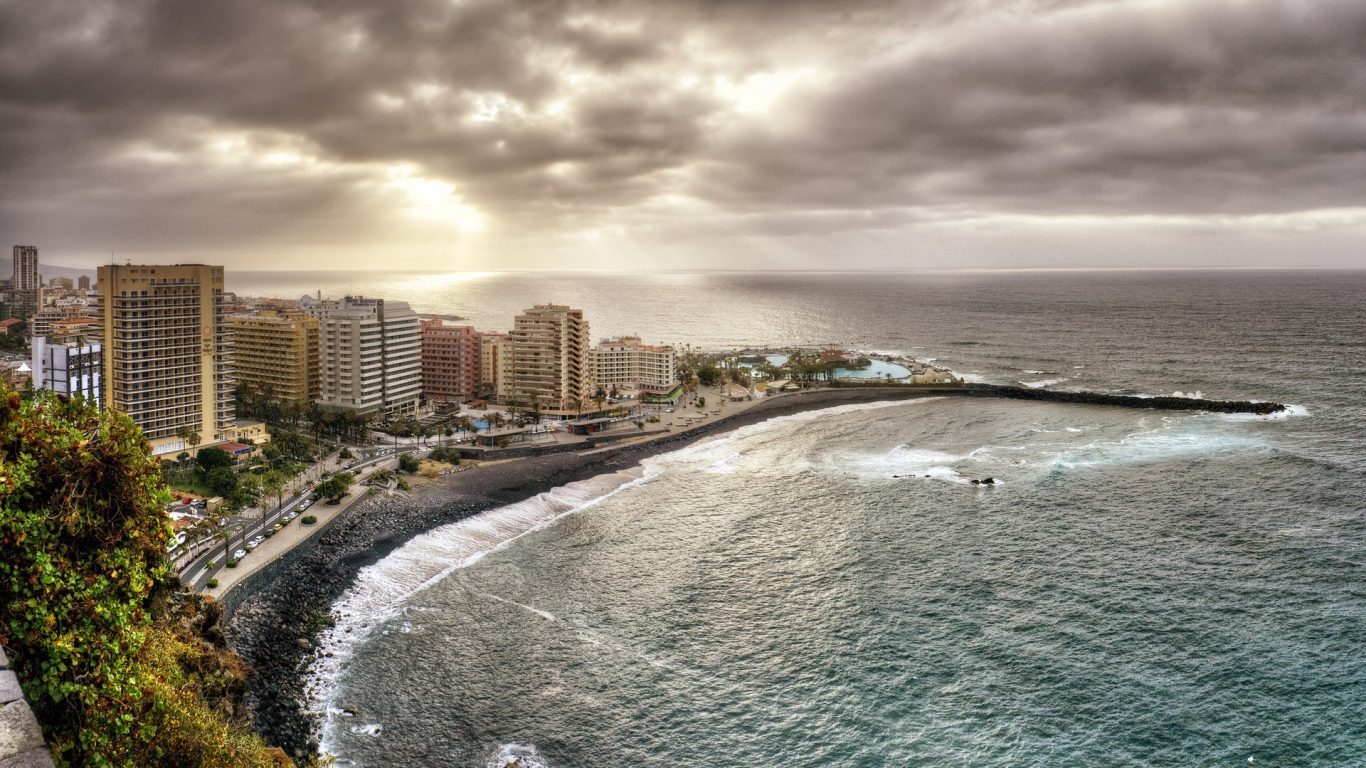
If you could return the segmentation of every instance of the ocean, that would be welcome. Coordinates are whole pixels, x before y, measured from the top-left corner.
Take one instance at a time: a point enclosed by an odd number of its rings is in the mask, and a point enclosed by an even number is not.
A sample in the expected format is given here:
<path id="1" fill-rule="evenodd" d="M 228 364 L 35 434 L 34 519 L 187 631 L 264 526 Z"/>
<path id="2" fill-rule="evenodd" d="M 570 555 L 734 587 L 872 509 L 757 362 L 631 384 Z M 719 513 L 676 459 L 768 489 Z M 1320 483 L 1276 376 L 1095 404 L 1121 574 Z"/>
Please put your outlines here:
<path id="1" fill-rule="evenodd" d="M 772 419 L 420 535 L 361 573 L 335 607 L 339 619 L 309 680 L 326 750 L 345 766 L 537 766 L 1366 765 L 1366 272 L 1193 272 L 561 275 L 421 275 L 234 273 L 229 288 L 253 295 L 360 292 L 409 301 L 420 311 L 461 314 L 483 329 L 505 329 L 518 309 L 547 300 L 584 307 L 596 336 L 637 333 L 649 340 L 705 347 L 830 344 L 930 358 L 974 380 L 1155 395 L 1177 393 L 1293 404 L 1275 418 L 1163 412 L 1052 403 L 946 398 L 840 407 Z"/>

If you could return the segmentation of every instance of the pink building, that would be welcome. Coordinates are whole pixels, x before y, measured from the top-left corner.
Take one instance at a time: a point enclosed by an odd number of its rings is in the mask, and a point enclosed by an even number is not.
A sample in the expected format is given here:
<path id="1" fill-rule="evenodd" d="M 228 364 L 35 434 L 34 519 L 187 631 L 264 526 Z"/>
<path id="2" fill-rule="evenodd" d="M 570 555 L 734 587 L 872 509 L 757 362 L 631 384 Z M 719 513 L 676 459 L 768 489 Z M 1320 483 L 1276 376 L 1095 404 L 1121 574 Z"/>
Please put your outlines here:
<path id="1" fill-rule="evenodd" d="M 480 336 L 471 325 L 447 325 L 442 319 L 421 321 L 421 368 L 424 396 L 431 401 L 461 401 L 474 399 L 478 393 L 480 378 Z"/>

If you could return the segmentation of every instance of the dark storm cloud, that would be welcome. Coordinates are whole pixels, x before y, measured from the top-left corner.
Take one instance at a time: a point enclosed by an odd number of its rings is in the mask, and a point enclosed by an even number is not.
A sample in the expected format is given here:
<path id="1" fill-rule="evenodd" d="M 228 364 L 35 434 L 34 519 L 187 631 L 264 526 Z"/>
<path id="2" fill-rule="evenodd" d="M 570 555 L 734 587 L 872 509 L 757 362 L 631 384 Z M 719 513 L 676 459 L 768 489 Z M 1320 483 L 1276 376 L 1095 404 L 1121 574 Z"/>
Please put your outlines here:
<path id="1" fill-rule="evenodd" d="M 1360 180 L 1366 173 L 1366 7 L 1356 2 L 706 2 L 411 0 L 404 2 L 46 2 L 0 1 L 0 230 L 85 250 L 325 244 L 394 236 L 394 168 L 453 185 L 457 196 L 511 233 L 555 233 L 611 225 L 669 237 L 906 231 L 962 216 L 1118 216 L 1276 213 L 1360 206 Z"/>
<path id="2" fill-rule="evenodd" d="M 993 208 L 1028 211 L 1133 213 L 1222 211 L 1259 212 L 1360 204 L 1358 180 L 1366 167 L 1366 11 L 1361 3 L 1206 3 L 1080 8 L 1046 16 L 982 20 L 966 29 L 949 28 L 885 62 L 840 76 L 826 92 L 813 95 L 796 127 L 761 125 L 736 139 L 730 150 L 740 160 L 718 171 L 726 180 L 706 188 L 752 201 L 758 189 L 786 189 L 795 204 L 814 204 L 837 197 L 858 205 L 976 201 Z"/>

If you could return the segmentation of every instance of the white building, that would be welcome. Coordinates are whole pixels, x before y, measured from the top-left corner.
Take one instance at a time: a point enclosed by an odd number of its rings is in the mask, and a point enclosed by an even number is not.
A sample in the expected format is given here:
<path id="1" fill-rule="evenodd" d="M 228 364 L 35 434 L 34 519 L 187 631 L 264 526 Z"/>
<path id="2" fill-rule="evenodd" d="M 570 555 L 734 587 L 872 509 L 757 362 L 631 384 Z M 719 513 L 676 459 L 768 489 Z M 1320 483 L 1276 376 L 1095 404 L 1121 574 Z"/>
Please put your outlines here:
<path id="1" fill-rule="evenodd" d="M 41 291 L 42 286 L 39 271 L 39 256 L 37 247 L 28 245 L 14 245 L 13 250 L 13 267 L 11 289 L 19 291 Z"/>
<path id="2" fill-rule="evenodd" d="M 593 351 L 595 379 L 598 386 L 609 389 L 613 388 L 655 393 L 668 393 L 677 384 L 676 355 L 674 348 L 664 345 L 646 345 L 635 335 L 602 340 Z"/>
<path id="3" fill-rule="evenodd" d="M 48 344 L 45 336 L 35 336 L 32 342 L 32 376 L 35 389 L 48 389 L 60 395 L 71 397 L 80 397 L 97 406 L 103 406 L 103 353 L 101 345 L 96 343 L 76 345 Z"/>
<path id="4" fill-rule="evenodd" d="M 321 406 L 370 414 L 388 414 L 412 412 L 418 407 L 422 389 L 419 318 L 406 302 L 351 296 L 338 300 L 326 300 L 305 296 L 299 300 L 299 309 L 319 320 L 321 359 Z"/>

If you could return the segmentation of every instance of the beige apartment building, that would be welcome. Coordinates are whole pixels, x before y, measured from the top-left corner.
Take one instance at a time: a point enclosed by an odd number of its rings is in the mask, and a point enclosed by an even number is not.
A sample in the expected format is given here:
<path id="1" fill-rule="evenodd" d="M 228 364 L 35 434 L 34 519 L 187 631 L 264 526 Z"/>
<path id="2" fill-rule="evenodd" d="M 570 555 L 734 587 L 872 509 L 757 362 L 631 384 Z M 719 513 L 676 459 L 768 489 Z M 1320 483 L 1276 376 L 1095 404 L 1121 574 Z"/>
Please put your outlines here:
<path id="1" fill-rule="evenodd" d="M 537 305 L 515 317 L 513 328 L 502 342 L 502 371 L 499 383 L 499 397 L 502 402 L 533 408 L 552 415 L 571 415 L 590 407 L 594 388 L 590 347 L 589 325 L 582 310 L 560 305 Z"/>
<path id="2" fill-rule="evenodd" d="M 231 349 L 222 304 L 224 273 L 222 266 L 188 265 L 112 265 L 99 267 L 98 274 L 102 303 L 105 405 L 127 413 L 142 430 L 156 455 L 173 454 L 194 448 L 181 435 L 191 431 L 198 436 L 197 446 L 220 442 L 234 426 L 234 380 Z"/>
<path id="3" fill-rule="evenodd" d="M 281 404 L 304 409 L 321 397 L 321 379 L 320 320 L 303 312 L 266 310 L 254 314 L 230 316 L 227 321 L 233 340 L 236 374 L 239 385 L 251 385 L 259 393 L 272 398 Z"/>
<path id="4" fill-rule="evenodd" d="M 414 412 L 420 402 L 422 382 L 421 374 L 419 318 L 406 302 L 351 296 L 338 300 L 326 300 L 305 296 L 299 300 L 299 309 L 318 319 L 320 324 L 321 378 L 319 405 L 368 414 L 393 414 Z"/>
<path id="5" fill-rule="evenodd" d="M 593 367 L 596 384 L 601 387 L 652 393 L 666 393 L 672 390 L 677 382 L 675 350 L 669 346 L 644 344 L 638 336 L 624 336 L 601 341 L 593 350 Z"/>
<path id="6" fill-rule="evenodd" d="M 499 390 L 499 382 L 502 376 L 503 352 L 506 334 L 501 332 L 480 332 L 479 337 L 479 380 L 478 393 L 480 397 L 495 397 Z"/>

